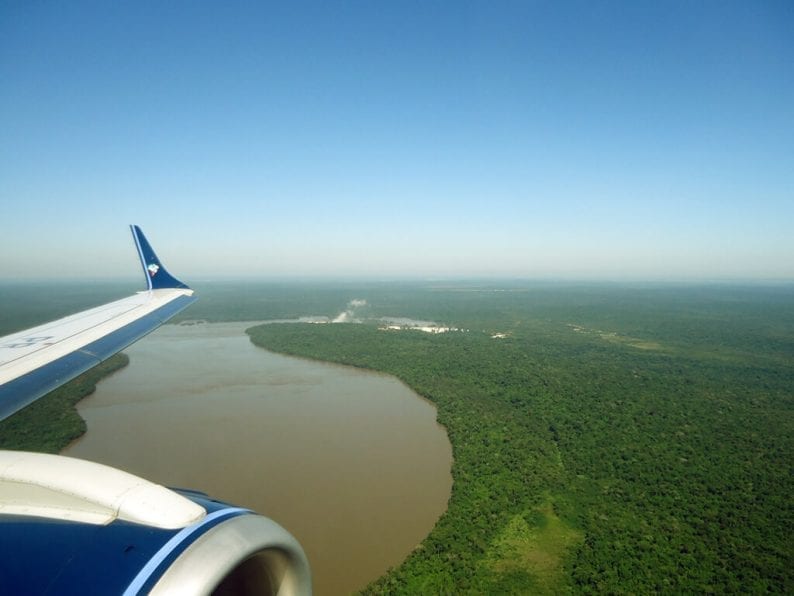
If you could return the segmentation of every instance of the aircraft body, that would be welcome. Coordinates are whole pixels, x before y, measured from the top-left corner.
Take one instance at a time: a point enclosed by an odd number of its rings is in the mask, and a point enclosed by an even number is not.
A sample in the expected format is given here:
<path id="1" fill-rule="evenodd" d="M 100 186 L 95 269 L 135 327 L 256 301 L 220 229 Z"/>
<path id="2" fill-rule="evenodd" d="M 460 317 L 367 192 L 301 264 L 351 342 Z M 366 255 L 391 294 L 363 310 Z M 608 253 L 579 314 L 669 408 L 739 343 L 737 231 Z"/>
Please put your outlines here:
<path id="1" fill-rule="evenodd" d="M 61 456 L 0 450 L 0 592 L 19 594 L 192 594 L 311 594 L 311 576 L 308 562 L 298 542 L 275 522 L 248 510 L 224 504 L 198 492 L 169 489 L 108 466 Z M 151 332 L 194 301 L 194 291 L 167 272 L 138 226 L 130 226 L 147 281 L 147 289 L 132 296 L 0 338 L 0 421 Z"/>

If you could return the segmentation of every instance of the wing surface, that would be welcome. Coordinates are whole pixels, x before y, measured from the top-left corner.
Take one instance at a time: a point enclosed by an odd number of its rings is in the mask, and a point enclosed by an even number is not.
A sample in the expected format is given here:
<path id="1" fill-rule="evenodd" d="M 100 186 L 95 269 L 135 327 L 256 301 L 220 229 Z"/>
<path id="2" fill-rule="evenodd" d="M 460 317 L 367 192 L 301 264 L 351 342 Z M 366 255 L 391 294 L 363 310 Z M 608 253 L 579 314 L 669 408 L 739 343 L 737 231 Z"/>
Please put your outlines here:
<path id="1" fill-rule="evenodd" d="M 162 265 L 138 226 L 131 227 L 149 289 L 129 297 L 94 308 L 36 327 L 0 338 L 0 421 L 39 398 L 115 354 L 158 327 L 194 301 L 193 290 L 169 274 Z"/>

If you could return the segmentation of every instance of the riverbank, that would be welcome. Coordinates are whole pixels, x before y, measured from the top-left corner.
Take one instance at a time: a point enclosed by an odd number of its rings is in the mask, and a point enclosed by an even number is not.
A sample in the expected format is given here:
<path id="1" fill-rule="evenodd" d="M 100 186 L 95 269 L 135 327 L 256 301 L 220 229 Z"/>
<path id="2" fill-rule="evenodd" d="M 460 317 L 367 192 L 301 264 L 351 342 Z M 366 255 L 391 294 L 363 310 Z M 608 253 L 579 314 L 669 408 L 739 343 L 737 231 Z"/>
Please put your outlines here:
<path id="1" fill-rule="evenodd" d="M 444 430 L 437 425 L 434 406 L 388 375 L 274 354 L 253 345 L 243 330 L 252 323 L 203 323 L 187 325 L 167 325 L 127 349 L 132 365 L 97 388 L 97 392 L 78 407 L 90 430 L 63 453 L 118 467 L 161 484 L 194 488 L 221 500 L 258 511 L 283 525 L 301 542 L 312 565 L 317 595 L 343 595 L 362 587 L 402 561 L 429 532 L 446 507 L 451 488 L 451 449 Z"/>
<path id="2" fill-rule="evenodd" d="M 58 453 L 86 432 L 86 423 L 78 413 L 76 408 L 76 404 L 96 391 L 96 384 L 129 364 L 129 359 L 126 354 L 120 353 L 113 356 L 104 362 L 86 372 L 0 423 L 0 449 L 30 451 L 46 453 Z"/>
<path id="3" fill-rule="evenodd" d="M 525 592 L 552 594 L 565 587 L 564 562 L 570 550 L 582 541 L 583 533 L 572 526 L 570 517 L 559 515 L 558 495 L 547 492 L 557 472 L 559 454 L 548 448 L 548 430 L 540 418 L 518 415 L 491 394 L 489 384 L 495 380 L 494 361 L 487 357 L 485 346 L 495 345 L 490 335 L 480 333 L 458 334 L 428 334 L 417 331 L 386 334 L 373 325 L 264 325 L 247 330 L 253 343 L 272 351 L 383 372 L 396 377 L 437 406 L 439 423 L 446 428 L 453 450 L 453 486 L 448 508 L 430 533 L 402 564 L 364 589 L 364 593 L 502 593 Z"/>

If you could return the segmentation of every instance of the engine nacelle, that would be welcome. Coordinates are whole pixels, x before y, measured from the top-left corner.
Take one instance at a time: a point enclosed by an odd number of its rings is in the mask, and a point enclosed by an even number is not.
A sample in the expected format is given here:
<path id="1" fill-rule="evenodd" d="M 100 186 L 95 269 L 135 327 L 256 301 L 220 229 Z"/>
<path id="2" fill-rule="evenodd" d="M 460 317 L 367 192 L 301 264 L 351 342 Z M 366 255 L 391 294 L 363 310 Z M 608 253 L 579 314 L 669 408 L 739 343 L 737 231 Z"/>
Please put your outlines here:
<path id="1" fill-rule="evenodd" d="M 214 500 L 199 492 L 167 489 L 108 466 L 60 456 L 1 451 L 0 462 L 0 593 L 17 594 L 196 594 L 243 595 L 265 594 L 294 595 L 311 594 L 311 575 L 307 559 L 298 542 L 278 524 L 258 514 Z"/>

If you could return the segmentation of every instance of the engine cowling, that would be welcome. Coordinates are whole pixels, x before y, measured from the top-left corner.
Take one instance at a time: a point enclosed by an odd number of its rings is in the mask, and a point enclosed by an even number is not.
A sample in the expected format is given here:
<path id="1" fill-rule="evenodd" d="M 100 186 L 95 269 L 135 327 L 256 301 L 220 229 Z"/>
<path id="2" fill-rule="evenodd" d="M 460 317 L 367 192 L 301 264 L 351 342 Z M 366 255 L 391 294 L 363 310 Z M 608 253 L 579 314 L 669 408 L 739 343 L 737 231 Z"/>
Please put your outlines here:
<path id="1" fill-rule="evenodd" d="M 168 489 L 107 466 L 60 456 L 0 451 L 0 593 L 27 594 L 207 594 L 232 595 L 277 594 L 285 596 L 311 594 L 311 572 L 300 543 L 278 524 L 247 509 L 231 506 L 195 491 Z"/>

